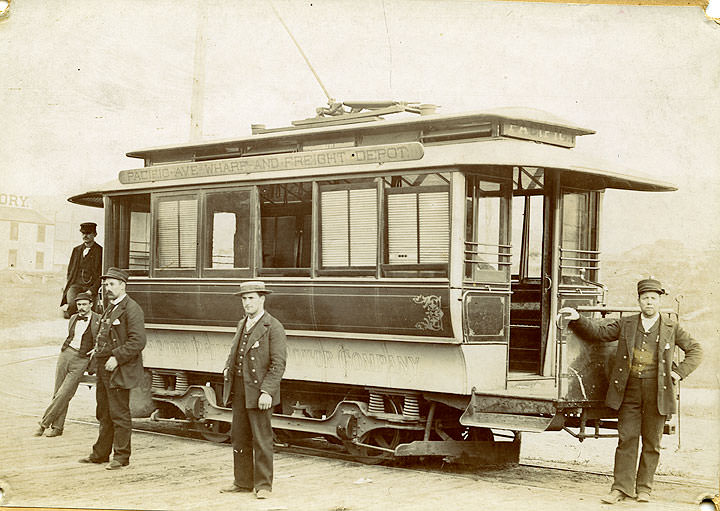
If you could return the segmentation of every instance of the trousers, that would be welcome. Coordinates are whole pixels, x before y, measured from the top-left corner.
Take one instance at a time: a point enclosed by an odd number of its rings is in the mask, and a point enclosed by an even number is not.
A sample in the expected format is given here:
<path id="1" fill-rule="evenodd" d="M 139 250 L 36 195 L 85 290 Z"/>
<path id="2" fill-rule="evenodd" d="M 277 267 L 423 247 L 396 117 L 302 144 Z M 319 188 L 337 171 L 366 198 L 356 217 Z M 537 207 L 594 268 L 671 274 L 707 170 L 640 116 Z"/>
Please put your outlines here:
<path id="1" fill-rule="evenodd" d="M 93 447 L 92 457 L 99 460 L 108 460 L 112 451 L 114 459 L 124 464 L 129 462 L 131 451 L 131 434 L 132 422 L 129 401 L 130 389 L 110 388 L 110 373 L 104 367 L 107 358 L 100 358 L 98 361 L 96 391 L 96 417 L 99 422 L 99 432 L 97 440 Z"/>
<path id="2" fill-rule="evenodd" d="M 657 378 L 642 378 L 629 377 L 621 406 L 618 412 L 618 431 L 619 439 L 615 454 L 614 479 L 612 489 L 616 489 L 631 497 L 635 496 L 637 492 L 651 492 L 655 473 L 659 460 L 662 434 L 666 416 L 659 414 L 657 402 Z M 639 441 L 642 437 L 642 447 L 639 463 L 637 462 Z"/>
<path id="3" fill-rule="evenodd" d="M 271 422 L 272 408 L 263 411 L 258 408 L 246 408 L 245 401 L 244 383 L 242 378 L 236 375 L 233 382 L 233 393 L 232 404 L 233 416 L 231 432 L 233 451 L 234 477 L 234 484 L 240 488 L 258 490 L 263 489 L 272 490 L 273 472 L 273 436 Z"/>
<path id="4" fill-rule="evenodd" d="M 75 394 L 82 376 L 87 368 L 89 359 L 78 354 L 78 352 L 69 347 L 60 352 L 56 366 L 54 394 L 52 399 L 49 405 L 45 411 L 39 425 L 45 428 L 51 427 L 56 430 L 63 431 L 69 403 Z"/>

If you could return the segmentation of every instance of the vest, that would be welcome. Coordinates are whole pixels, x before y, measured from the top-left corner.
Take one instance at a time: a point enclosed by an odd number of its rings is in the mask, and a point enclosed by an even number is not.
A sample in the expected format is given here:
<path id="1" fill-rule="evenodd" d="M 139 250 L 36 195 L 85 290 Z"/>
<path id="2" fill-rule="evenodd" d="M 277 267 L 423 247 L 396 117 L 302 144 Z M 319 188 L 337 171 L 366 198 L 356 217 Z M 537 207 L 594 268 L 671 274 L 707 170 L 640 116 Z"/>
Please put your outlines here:
<path id="1" fill-rule="evenodd" d="M 87 256 L 83 256 L 82 253 L 86 247 L 81 248 L 81 255 L 77 272 L 74 283 L 83 285 L 84 286 L 88 286 L 92 283 L 95 276 L 95 269 L 93 266 L 94 258 L 91 257 L 92 247 L 88 252 Z"/>
<path id="2" fill-rule="evenodd" d="M 651 328 L 649 332 L 645 332 L 641 320 L 638 320 L 638 324 L 637 331 L 635 335 L 635 343 L 632 364 L 630 370 L 630 376 L 643 379 L 648 378 L 657 378 L 658 356 L 658 350 L 659 328 L 661 319 L 659 318 Z"/>
<path id="3" fill-rule="evenodd" d="M 94 340 L 92 334 L 92 328 L 89 324 L 81 337 L 81 342 L 79 352 L 79 354 L 86 357 L 88 352 L 94 347 Z M 77 326 L 77 320 L 73 326 L 72 331 L 67 339 L 64 344 L 63 349 L 67 348 L 73 340 L 75 333 L 75 329 Z"/>
<path id="4" fill-rule="evenodd" d="M 238 349 L 236 355 L 234 371 L 235 375 L 242 378 L 243 360 L 245 354 L 245 350 L 251 331 L 257 326 L 257 322 L 249 331 L 243 325 L 243 332 L 239 341 L 238 345 Z"/>

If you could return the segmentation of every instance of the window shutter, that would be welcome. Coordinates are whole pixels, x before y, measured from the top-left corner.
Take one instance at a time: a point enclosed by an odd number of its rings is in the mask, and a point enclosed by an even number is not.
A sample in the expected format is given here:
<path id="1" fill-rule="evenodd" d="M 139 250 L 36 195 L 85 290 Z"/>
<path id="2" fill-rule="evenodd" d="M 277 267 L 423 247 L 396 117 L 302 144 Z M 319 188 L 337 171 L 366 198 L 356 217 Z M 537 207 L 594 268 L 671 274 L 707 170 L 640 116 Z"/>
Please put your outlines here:
<path id="1" fill-rule="evenodd" d="M 350 266 L 375 266 L 377 258 L 377 194 L 376 189 L 355 189 L 349 191 L 350 199 Z"/>
<path id="2" fill-rule="evenodd" d="M 349 266 L 348 225 L 348 199 L 347 190 L 338 190 L 336 191 L 325 191 L 321 193 L 322 243 L 322 265 L 326 267 L 339 266 Z"/>
<path id="3" fill-rule="evenodd" d="M 414 264 L 418 263 L 417 231 L 418 227 L 417 220 L 417 196 L 414 192 L 406 194 L 392 194 L 387 196 L 388 210 L 388 262 L 399 264 Z"/>
<path id="4" fill-rule="evenodd" d="M 419 263 L 447 263 L 449 258 L 449 213 L 448 192 L 432 192 L 430 193 L 420 193 L 418 197 L 419 215 L 420 219 L 419 230 L 419 242 L 420 248 Z"/>
<path id="5" fill-rule="evenodd" d="M 163 200 L 158 203 L 158 267 L 163 268 L 195 268 L 196 264 L 197 242 L 197 199 Z"/>
<path id="6" fill-rule="evenodd" d="M 321 225 L 322 247 L 321 254 L 323 267 L 375 266 L 377 257 L 377 193 L 375 187 L 366 189 L 330 190 L 321 192 Z"/>

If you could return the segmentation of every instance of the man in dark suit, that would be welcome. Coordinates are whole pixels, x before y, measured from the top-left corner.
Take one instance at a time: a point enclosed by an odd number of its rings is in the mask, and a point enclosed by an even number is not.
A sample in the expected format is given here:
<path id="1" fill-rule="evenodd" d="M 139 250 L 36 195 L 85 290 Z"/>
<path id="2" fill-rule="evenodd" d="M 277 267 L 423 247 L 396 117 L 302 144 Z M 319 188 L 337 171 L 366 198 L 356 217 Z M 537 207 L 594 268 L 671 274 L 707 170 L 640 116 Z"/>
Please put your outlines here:
<path id="1" fill-rule="evenodd" d="M 559 312 L 567 315 L 571 326 L 580 336 L 593 341 L 619 341 L 611 367 L 606 405 L 618 411 L 618 444 L 615 455 L 614 482 L 608 495 L 601 500 L 610 505 L 636 495 L 638 502 L 649 502 L 654 475 L 659 460 L 661 439 L 666 417 L 677 412 L 675 385 L 697 368 L 702 358 L 702 350 L 699 344 L 669 316 L 660 314 L 660 300 L 665 291 L 659 281 L 650 278 L 639 281 L 637 285 L 638 297 L 641 313 L 601 323 L 580 316 L 574 308 L 563 308 Z M 684 359 L 679 365 L 672 362 L 676 345 L 684 351 Z M 643 437 L 639 466 L 637 462 L 639 437 Z"/>
<path id="2" fill-rule="evenodd" d="M 100 285 L 100 278 L 102 271 L 102 247 L 94 241 L 96 234 L 96 224 L 92 222 L 85 222 L 80 225 L 83 243 L 73 248 L 67 271 L 67 281 L 63 293 L 61 304 L 66 319 L 76 312 L 75 303 L 75 297 L 82 292 L 89 292 L 93 298 L 93 304 Z"/>
<path id="3" fill-rule="evenodd" d="M 139 386 L 143 379 L 142 351 L 146 343 L 144 324 L 144 314 L 140 306 L 126 294 L 127 272 L 117 268 L 110 268 L 102 277 L 105 295 L 110 301 L 102 317 L 93 354 L 97 368 L 96 401 L 96 416 L 100 424 L 98 438 L 89 456 L 79 461 L 85 463 L 103 463 L 108 461 L 112 450 L 113 458 L 106 467 L 109 471 L 128 466 L 131 452 L 131 433 L 132 423 L 129 402 L 130 389 Z"/>
<path id="4" fill-rule="evenodd" d="M 81 378 L 88 366 L 89 358 L 89 352 L 93 349 L 100 324 L 100 315 L 91 311 L 92 298 L 90 294 L 86 292 L 76 295 L 75 301 L 78 312 L 71 317 L 69 322 L 68 335 L 64 342 L 56 365 L 55 384 L 53 397 L 42 418 L 34 436 L 42 436 L 45 430 L 51 428 L 45 436 L 54 437 L 62 435 L 69 403 L 77 389 Z"/>
<path id="5" fill-rule="evenodd" d="M 224 369 L 223 404 L 232 402 L 233 418 L 231 433 L 234 464 L 234 481 L 232 486 L 221 490 L 223 492 L 251 492 L 254 488 L 257 499 L 269 498 L 272 490 L 273 472 L 273 436 L 271 424 L 272 408 L 280 402 L 280 382 L 285 369 L 287 353 L 285 331 L 280 322 L 264 310 L 265 296 L 271 293 L 261 281 L 242 282 L 239 293 L 246 316 L 238 323 L 237 330 L 232 342 L 232 347 Z"/>

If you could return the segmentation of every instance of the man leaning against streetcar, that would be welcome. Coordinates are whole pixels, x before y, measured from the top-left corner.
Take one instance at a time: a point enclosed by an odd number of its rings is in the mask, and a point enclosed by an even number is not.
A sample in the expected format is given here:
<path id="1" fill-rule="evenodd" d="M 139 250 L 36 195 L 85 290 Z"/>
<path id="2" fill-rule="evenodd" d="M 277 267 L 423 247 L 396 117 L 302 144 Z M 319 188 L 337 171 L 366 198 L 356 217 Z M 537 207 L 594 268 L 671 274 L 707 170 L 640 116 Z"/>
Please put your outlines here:
<path id="1" fill-rule="evenodd" d="M 618 441 L 614 463 L 614 480 L 610 493 L 601 500 L 610 505 L 635 496 L 638 502 L 649 502 L 655 473 L 659 460 L 661 439 L 666 418 L 677 411 L 675 385 L 697 368 L 702 358 L 702 348 L 672 317 L 660 313 L 661 296 L 666 293 L 658 279 L 649 278 L 637 282 L 638 303 L 642 312 L 602 323 L 584 317 L 571 307 L 563 308 L 559 312 L 566 315 L 570 321 L 569 325 L 582 337 L 592 341 L 619 341 L 611 365 L 606 403 L 609 407 L 618 411 Z M 676 345 L 684 352 L 684 360 L 677 365 L 672 361 Z M 642 437 L 642 448 L 638 465 L 638 445 Z"/>

